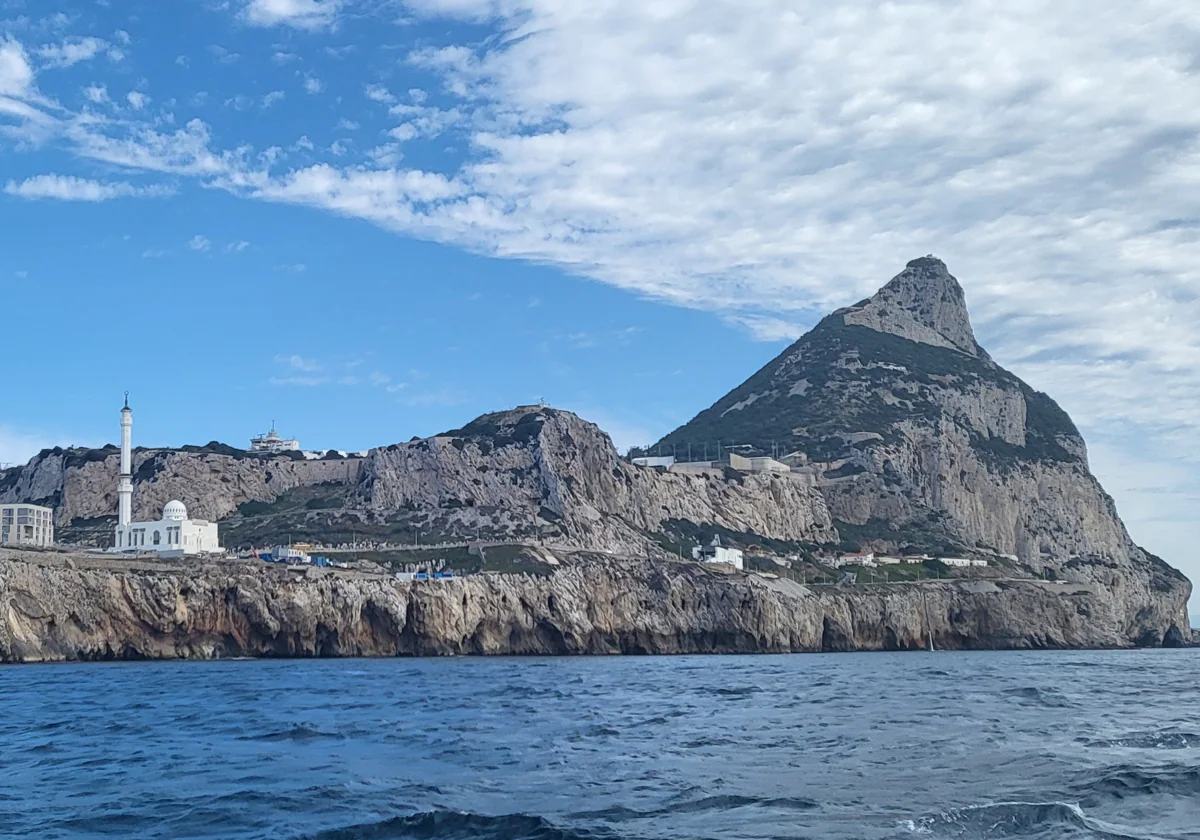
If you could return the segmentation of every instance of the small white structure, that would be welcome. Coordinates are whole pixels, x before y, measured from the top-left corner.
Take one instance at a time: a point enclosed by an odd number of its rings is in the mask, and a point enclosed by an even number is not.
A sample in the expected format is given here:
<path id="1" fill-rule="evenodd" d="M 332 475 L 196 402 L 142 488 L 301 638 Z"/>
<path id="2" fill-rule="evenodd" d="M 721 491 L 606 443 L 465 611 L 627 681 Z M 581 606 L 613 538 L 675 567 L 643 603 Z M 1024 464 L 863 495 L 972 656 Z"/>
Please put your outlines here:
<path id="1" fill-rule="evenodd" d="M 668 468 L 675 464 L 675 456 L 658 456 L 656 457 L 640 457 L 631 459 L 633 464 L 644 467 L 663 467 Z"/>
<path id="2" fill-rule="evenodd" d="M 724 564 L 744 572 L 744 559 L 743 550 L 721 547 L 719 537 L 714 537 L 712 544 L 708 546 L 697 546 L 693 548 L 693 559 L 703 563 Z"/>
<path id="3" fill-rule="evenodd" d="M 28 504 L 9 504 L 0 506 L 0 545 L 47 547 L 54 543 L 53 510 L 47 507 Z"/>
<path id="4" fill-rule="evenodd" d="M 276 431 L 272 421 L 272 427 L 268 433 L 251 438 L 251 451 L 275 453 L 300 450 L 300 445 L 298 439 L 284 439 Z"/>
<path id="5" fill-rule="evenodd" d="M 972 567 L 987 567 L 989 562 L 985 559 L 972 559 L 970 562 Z"/>
<path id="6" fill-rule="evenodd" d="M 904 562 L 901 558 L 890 556 L 880 556 L 875 558 L 875 562 L 879 565 L 895 565 Z"/>
<path id="7" fill-rule="evenodd" d="M 121 412 L 122 443 L 118 489 L 118 523 L 115 530 L 113 550 L 118 552 L 135 551 L 150 551 L 162 554 L 189 555 L 221 552 L 217 524 L 202 520 L 190 520 L 183 502 L 171 500 L 163 509 L 162 518 L 156 522 L 131 522 L 133 484 L 132 479 L 132 451 L 131 444 L 132 412 L 128 405 L 128 393 L 126 393 L 125 404 Z"/>
<path id="8" fill-rule="evenodd" d="M 292 564 L 311 564 L 311 557 L 304 547 L 296 546 L 286 546 L 280 545 L 271 550 L 271 556 L 278 562 L 284 562 Z"/>
<path id="9" fill-rule="evenodd" d="M 840 555 L 836 561 L 832 564 L 834 568 L 840 568 L 844 566 L 852 566 L 875 567 L 876 563 L 874 552 L 860 552 L 858 553 L 849 553 Z"/>
<path id="10" fill-rule="evenodd" d="M 972 566 L 972 560 L 965 558 L 960 558 L 943 557 L 938 558 L 939 562 L 947 566 L 964 568 Z"/>

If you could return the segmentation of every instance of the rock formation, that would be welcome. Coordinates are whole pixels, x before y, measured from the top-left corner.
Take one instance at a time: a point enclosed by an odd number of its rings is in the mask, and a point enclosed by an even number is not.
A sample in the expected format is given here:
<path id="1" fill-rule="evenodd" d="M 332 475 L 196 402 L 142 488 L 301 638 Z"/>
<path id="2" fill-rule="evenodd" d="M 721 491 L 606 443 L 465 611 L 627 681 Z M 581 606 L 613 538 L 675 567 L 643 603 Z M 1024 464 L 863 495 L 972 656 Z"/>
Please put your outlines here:
<path id="1" fill-rule="evenodd" d="M 913 261 L 871 299 L 833 313 L 738 388 L 659 443 L 663 447 L 746 444 L 763 453 L 780 452 L 815 475 L 838 529 L 861 545 L 887 551 L 923 551 L 952 555 L 981 552 L 1017 574 L 1096 583 L 1111 591 L 1122 606 L 1120 622 L 1132 629 L 1145 609 L 1184 609 L 1191 586 L 1183 575 L 1135 545 L 1117 515 L 1113 502 L 1089 471 L 1085 444 L 1072 421 L 1050 397 L 1033 389 L 993 361 L 973 337 L 962 288 L 940 260 L 928 257 Z"/>
<path id="2" fill-rule="evenodd" d="M 996 364 L 975 341 L 962 288 L 939 259 L 916 259 L 872 298 L 834 313 L 740 386 L 660 443 L 680 451 L 734 444 L 785 459 L 792 473 L 745 473 L 728 467 L 702 474 L 638 467 L 619 457 L 604 432 L 570 413 L 535 405 L 483 416 L 456 431 L 372 450 L 365 458 L 315 461 L 245 452 L 218 444 L 134 453 L 135 517 L 154 518 L 168 499 L 180 498 L 195 517 L 219 520 L 225 545 L 266 545 L 291 537 L 337 543 L 351 539 L 545 541 L 610 558 L 561 569 L 543 580 L 473 578 L 441 587 L 403 587 L 385 579 L 294 580 L 217 568 L 158 576 L 3 565 L 13 658 L 120 655 L 128 643 L 136 655 L 359 652 L 610 652 L 622 650 L 811 650 L 844 643 L 848 648 L 912 647 L 919 636 L 911 609 L 919 594 L 936 599 L 944 647 L 1160 644 L 1185 634 L 1190 583 L 1180 573 L 1135 545 L 1088 466 L 1086 447 L 1073 422 L 1054 401 Z M 663 565 L 700 535 L 718 534 L 755 550 L 801 558 L 838 547 L 988 558 L 992 582 L 835 591 L 745 577 L 719 578 L 696 568 L 623 566 L 617 558 L 654 558 Z M 25 466 L 0 472 L 0 500 L 53 504 L 62 536 L 107 546 L 116 505 L 117 450 L 46 450 Z M 75 610 L 55 586 L 90 608 Z M 424 628 L 422 617 L 437 614 L 436 629 Z M 677 591 L 686 608 L 662 599 Z"/>
<path id="3" fill-rule="evenodd" d="M 260 656 L 375 656 L 477 654 L 605 654 L 736 653 L 924 649 L 931 640 L 938 649 L 1001 649 L 1122 646 L 1185 642 L 1177 626 L 1161 632 L 1162 615 L 1147 615 L 1133 640 L 1119 626 L 1120 606 L 1102 586 L 1037 582 L 955 582 L 863 587 L 808 587 L 789 581 L 718 573 L 695 564 L 666 561 L 617 561 L 610 558 L 574 558 L 552 576 L 479 576 L 443 581 L 401 583 L 384 577 L 310 571 L 304 575 L 231 563 L 176 568 L 85 567 L 70 567 L 53 557 L 15 559 L 0 550 L 0 597 L 5 621 L 0 622 L 0 662 Z"/>

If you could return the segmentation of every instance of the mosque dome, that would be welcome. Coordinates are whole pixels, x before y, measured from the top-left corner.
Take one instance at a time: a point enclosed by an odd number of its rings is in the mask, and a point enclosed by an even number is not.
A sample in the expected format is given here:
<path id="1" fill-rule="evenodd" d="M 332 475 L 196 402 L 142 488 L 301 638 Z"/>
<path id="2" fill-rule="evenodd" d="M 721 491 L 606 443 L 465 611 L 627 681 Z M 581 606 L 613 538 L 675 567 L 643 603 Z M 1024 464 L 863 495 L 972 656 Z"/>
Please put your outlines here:
<path id="1" fill-rule="evenodd" d="M 184 504 L 177 500 L 172 500 L 163 508 L 163 516 L 164 520 L 181 521 L 187 519 L 187 510 Z"/>

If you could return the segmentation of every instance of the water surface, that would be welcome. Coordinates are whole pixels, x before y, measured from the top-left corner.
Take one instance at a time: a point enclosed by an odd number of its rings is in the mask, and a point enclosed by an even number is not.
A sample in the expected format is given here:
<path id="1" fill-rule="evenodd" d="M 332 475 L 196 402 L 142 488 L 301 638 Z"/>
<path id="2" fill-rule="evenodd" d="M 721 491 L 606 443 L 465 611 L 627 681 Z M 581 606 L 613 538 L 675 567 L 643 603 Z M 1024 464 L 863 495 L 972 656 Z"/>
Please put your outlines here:
<path id="1" fill-rule="evenodd" d="M 586 838 L 1200 838 L 1200 650 L 1135 652 L 870 654 L 733 657 L 265 661 L 9 667 L 0 672 L 0 836 L 42 838 L 295 838 L 484 838 L 488 840 L 582 840 Z"/>

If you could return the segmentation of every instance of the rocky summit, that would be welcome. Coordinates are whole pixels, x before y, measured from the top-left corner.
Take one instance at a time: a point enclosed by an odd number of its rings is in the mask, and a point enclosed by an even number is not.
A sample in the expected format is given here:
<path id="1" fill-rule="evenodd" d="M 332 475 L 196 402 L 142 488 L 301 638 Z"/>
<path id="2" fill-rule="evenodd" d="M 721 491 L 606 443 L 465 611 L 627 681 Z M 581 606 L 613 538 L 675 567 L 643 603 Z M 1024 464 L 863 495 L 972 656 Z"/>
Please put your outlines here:
<path id="1" fill-rule="evenodd" d="M 11 606 L 0 632 L 0 660 L 167 656 L 864 650 L 924 647 L 1083 647 L 1179 644 L 1189 640 L 1186 577 L 1135 545 L 1088 466 L 1086 447 L 1074 423 L 1056 403 L 995 363 L 974 338 L 963 289 L 939 259 L 916 259 L 871 298 L 833 313 L 757 373 L 654 447 L 660 453 L 726 455 L 703 464 L 636 464 L 618 455 L 606 433 L 570 412 L 535 405 L 493 413 L 439 435 L 375 449 L 363 457 L 252 453 L 216 443 L 174 450 L 138 449 L 133 455 L 134 519 L 155 517 L 171 498 L 183 501 L 193 517 L 219 521 L 223 545 L 232 548 L 296 541 L 371 543 L 370 564 L 313 579 L 259 566 L 75 559 L 63 563 L 0 552 L 0 600 Z M 62 540 L 107 548 L 115 522 L 118 450 L 47 449 L 26 465 L 0 472 L 0 500 L 51 504 Z M 890 566 L 883 582 L 840 579 L 831 560 L 853 550 L 926 557 L 923 566 Z M 716 538 L 745 551 L 747 572 L 718 573 L 685 560 L 694 545 Z M 447 581 L 397 581 L 388 570 L 436 559 L 462 572 L 493 572 Z M 969 574 L 935 558 L 977 562 Z"/>
<path id="2" fill-rule="evenodd" d="M 1031 577 L 1096 582 L 1125 604 L 1124 619 L 1131 629 L 1148 609 L 1182 616 L 1191 585 L 1183 575 L 1133 543 L 1112 502 L 1089 470 L 1085 443 L 1071 419 L 1055 402 L 994 362 L 975 340 L 962 287 L 939 259 L 927 257 L 913 261 L 874 296 L 830 315 L 744 383 L 658 443 L 658 451 L 696 451 L 721 445 L 745 453 L 771 453 L 812 473 L 841 535 L 856 546 L 901 552 L 928 551 L 949 556 L 983 551 Z"/>

